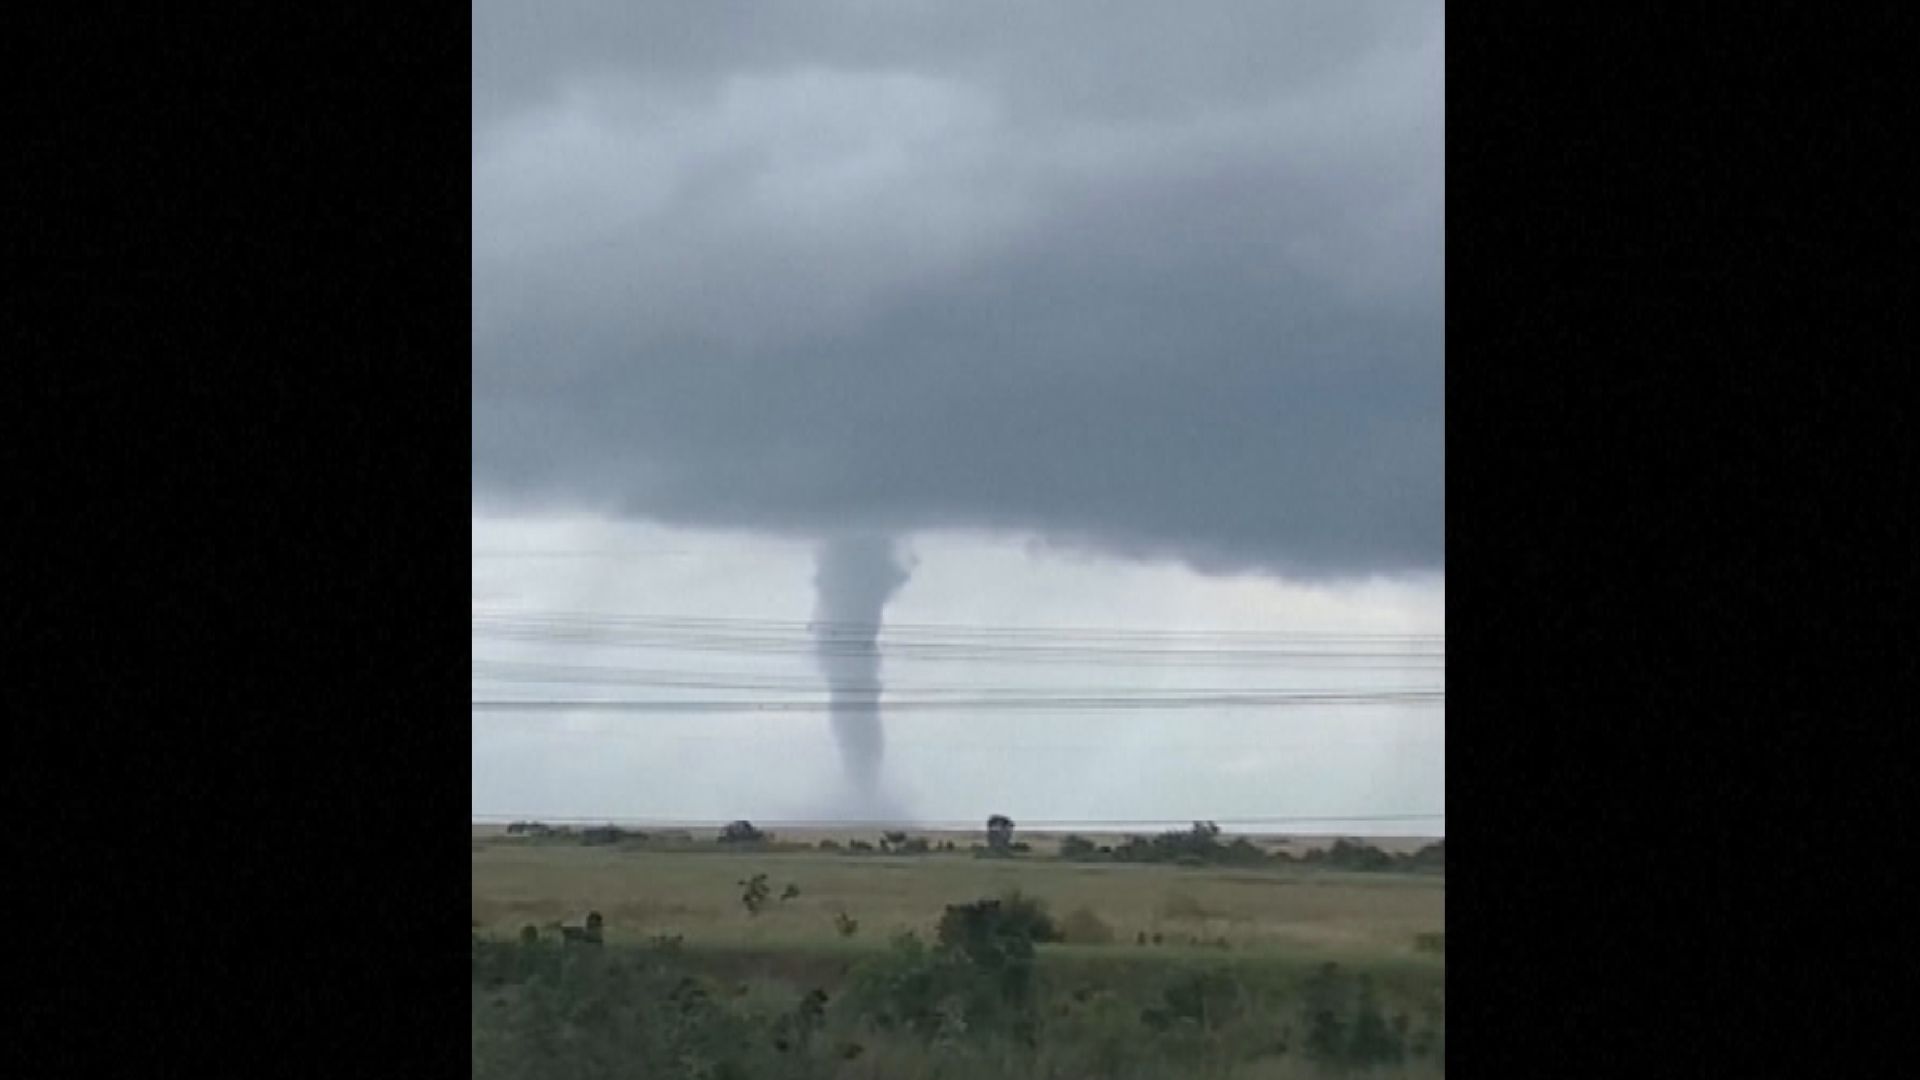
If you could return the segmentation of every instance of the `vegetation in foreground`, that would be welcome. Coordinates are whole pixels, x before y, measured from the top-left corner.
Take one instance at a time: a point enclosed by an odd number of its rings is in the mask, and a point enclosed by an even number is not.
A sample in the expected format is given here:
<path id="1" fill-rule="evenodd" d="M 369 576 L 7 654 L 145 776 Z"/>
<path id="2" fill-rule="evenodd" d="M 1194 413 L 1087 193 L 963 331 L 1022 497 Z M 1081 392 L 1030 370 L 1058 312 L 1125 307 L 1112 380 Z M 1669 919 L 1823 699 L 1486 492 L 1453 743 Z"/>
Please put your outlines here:
<path id="1" fill-rule="evenodd" d="M 930 939 L 902 933 L 884 949 L 798 981 L 763 973 L 745 976 L 675 937 L 625 947 L 605 944 L 591 915 L 592 932 L 544 935 L 531 925 L 518 941 L 473 937 L 473 1075 L 478 1078 L 643 1076 L 685 1078 L 1125 1077 L 1275 1077 L 1354 1071 L 1437 1076 L 1444 1072 L 1444 993 L 1439 978 L 1389 979 L 1329 962 L 1304 971 L 1281 964 L 1155 963 L 1136 954 L 1126 963 L 1094 965 L 1047 953 L 1069 933 L 1042 902 L 1016 892 L 945 908 Z"/>
<path id="2" fill-rule="evenodd" d="M 575 831 L 524 822 L 474 850 L 473 1069 L 475 1077 L 868 1078 L 1286 1078 L 1329 1074 L 1444 1075 L 1444 846 L 1390 853 L 1346 841 L 1298 858 L 1277 858 L 1241 838 L 1225 844 L 1208 822 L 1155 837 L 1113 838 L 1104 846 L 1070 836 L 1043 854 L 1014 839 L 1014 822 L 997 814 L 972 849 L 895 831 L 810 844 L 786 843 L 742 820 L 705 838 L 598 827 Z"/>

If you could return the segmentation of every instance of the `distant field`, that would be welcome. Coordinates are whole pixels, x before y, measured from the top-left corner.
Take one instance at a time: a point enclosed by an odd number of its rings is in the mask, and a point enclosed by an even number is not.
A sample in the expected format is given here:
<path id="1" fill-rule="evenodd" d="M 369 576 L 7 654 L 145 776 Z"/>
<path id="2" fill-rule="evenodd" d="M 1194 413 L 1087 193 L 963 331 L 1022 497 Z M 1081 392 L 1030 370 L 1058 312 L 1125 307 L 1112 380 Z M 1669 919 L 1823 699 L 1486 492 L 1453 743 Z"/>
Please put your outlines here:
<path id="1" fill-rule="evenodd" d="M 1031 844 L 1036 853 L 1052 854 L 1066 835 L 1079 835 L 1095 843 L 1109 845 L 1121 843 L 1130 835 L 1150 835 L 1161 830 L 1148 828 L 1121 831 L 1067 830 L 1031 830 L 1019 828 L 1016 839 Z M 843 843 L 856 839 L 876 842 L 884 826 L 865 826 L 857 828 L 768 827 L 780 840 L 814 844 L 827 839 Z M 1268 834 L 1235 832 L 1233 836 L 1244 835 L 1267 851 L 1286 851 L 1297 856 L 1312 848 L 1326 848 L 1337 838 L 1337 834 Z M 932 842 L 950 841 L 960 848 L 986 842 L 985 830 L 906 828 L 911 835 L 927 837 Z M 1432 836 L 1351 836 L 1390 853 L 1409 853 L 1440 838 Z M 476 840 L 506 838 L 506 824 L 472 824 L 472 835 Z M 714 838 L 717 828 L 680 829 L 701 840 Z M 643 832 L 649 826 L 635 825 Z"/>
<path id="2" fill-rule="evenodd" d="M 1441 964 L 1441 960 L 1413 950 L 1414 935 L 1444 931 L 1445 878 L 1421 875 L 1344 873 L 1313 868 L 1242 868 L 1060 862 L 1039 853 L 1014 859 L 977 859 L 965 853 L 917 856 L 804 853 L 674 853 L 554 844 L 526 844 L 475 828 L 472 917 L 493 935 L 510 935 L 527 923 L 581 919 L 589 909 L 603 913 L 609 942 L 678 934 L 703 945 L 784 947 L 806 945 L 878 946 L 902 930 L 930 933 L 945 905 L 995 895 L 1013 887 L 1045 899 L 1058 917 L 1084 908 L 1114 931 L 1113 949 L 1135 949 L 1138 936 L 1160 934 L 1164 950 L 1198 948 L 1264 955 Z M 776 896 L 791 882 L 801 890 L 797 899 L 771 902 L 757 918 L 744 912 L 737 881 L 764 872 Z M 840 911 L 861 923 L 854 939 L 843 943 L 833 926 Z M 782 839 L 821 838 L 797 832 L 782 833 Z M 950 834 L 957 844 L 973 842 L 969 834 Z"/>

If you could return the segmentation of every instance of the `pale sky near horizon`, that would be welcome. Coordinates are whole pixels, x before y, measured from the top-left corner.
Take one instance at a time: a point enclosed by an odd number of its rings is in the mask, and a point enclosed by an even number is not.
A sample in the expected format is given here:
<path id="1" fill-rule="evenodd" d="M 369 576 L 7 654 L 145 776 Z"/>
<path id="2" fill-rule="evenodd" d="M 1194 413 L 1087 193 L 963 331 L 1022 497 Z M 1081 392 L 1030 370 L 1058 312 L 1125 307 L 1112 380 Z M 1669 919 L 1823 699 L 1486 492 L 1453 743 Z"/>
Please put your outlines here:
<path id="1" fill-rule="evenodd" d="M 883 784 L 898 817 L 967 823 L 998 811 L 1020 820 L 1213 819 L 1445 813 L 1445 706 L 1427 703 L 1112 712 L 994 711 L 983 716 L 930 713 L 887 718 Z M 725 820 L 843 820 L 838 768 L 825 714 L 657 715 L 475 712 L 473 733 L 473 813 L 487 817 Z M 1408 636 L 1444 634 L 1443 578 L 1298 584 L 1258 575 L 1204 577 L 1175 563 L 1125 561 L 992 536 L 946 533 L 914 539 L 915 573 L 887 608 L 889 622 L 984 627 L 1085 627 L 1248 632 L 1311 629 Z M 591 517 L 532 519 L 475 516 L 474 606 L 477 618 L 560 612 L 805 622 L 813 609 L 811 545 L 802 540 L 630 524 Z M 1362 670 L 1118 669 L 1110 665 L 998 663 L 987 660 L 883 660 L 888 687 L 963 686 L 1183 688 L 1444 688 L 1444 665 Z M 810 657 L 707 654 L 561 641 L 500 640 L 481 634 L 473 642 L 477 671 L 507 670 L 506 681 L 474 680 L 475 697 L 673 698 L 673 691 L 622 687 L 527 685 L 511 678 L 526 663 L 764 677 L 800 685 L 819 679 Z M 1296 824 L 1268 831 L 1390 835 L 1444 834 L 1443 821 Z"/>
<path id="2" fill-rule="evenodd" d="M 821 713 L 474 709 L 474 813 L 627 818 L 819 818 L 883 812 L 922 820 L 1301 817 L 1443 812 L 1444 700 L 1134 707 L 1170 690 L 1377 693 L 1444 688 L 1444 4 L 1422 0 L 1220 0 L 1216 3 L 815 0 L 807 4 L 476 1 L 473 49 L 473 412 L 475 700 L 615 696 L 693 704 L 705 698 L 850 699 L 871 682 L 864 651 L 816 664 L 807 644 L 817 605 L 879 617 L 884 743 L 878 794 L 850 795 L 860 773 Z M 1071 634 L 1014 635 L 1017 627 L 1151 631 L 1165 642 L 1260 640 L 1272 659 L 1233 665 L 1073 646 Z M 912 695 L 1109 687 L 1122 706 L 944 710 Z M 1354 664 L 1296 656 L 1272 642 L 1311 631 L 1350 633 L 1404 658 Z M 1443 832 L 1443 826 L 1358 822 L 1326 832 Z M 815 596 L 816 547 L 839 553 L 822 596 Z M 888 537 L 913 557 L 905 573 L 880 554 Z"/>

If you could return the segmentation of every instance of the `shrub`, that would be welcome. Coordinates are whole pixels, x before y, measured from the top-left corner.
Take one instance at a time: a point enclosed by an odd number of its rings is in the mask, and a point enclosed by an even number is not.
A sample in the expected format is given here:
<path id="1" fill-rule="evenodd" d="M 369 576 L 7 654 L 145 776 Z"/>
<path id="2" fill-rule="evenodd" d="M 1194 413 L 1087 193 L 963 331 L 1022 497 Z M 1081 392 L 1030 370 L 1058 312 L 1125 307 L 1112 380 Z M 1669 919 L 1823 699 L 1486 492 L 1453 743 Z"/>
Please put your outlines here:
<path id="1" fill-rule="evenodd" d="M 852 918 L 843 911 L 836 914 L 834 921 L 835 928 L 841 937 L 850 938 L 856 933 L 859 927 L 858 921 Z"/>
<path id="2" fill-rule="evenodd" d="M 1010 958 L 1021 959 L 1032 956 L 1032 944 L 1061 941 L 1061 934 L 1041 899 L 1024 895 L 1016 889 L 998 898 L 947 907 L 938 925 L 937 936 L 941 945 L 962 950 L 977 962 L 992 966 Z"/>
<path id="3" fill-rule="evenodd" d="M 1060 857 L 1068 859 L 1078 859 L 1090 857 L 1096 853 L 1096 846 L 1089 840 L 1076 834 L 1070 834 L 1061 841 L 1059 848 Z"/>
<path id="4" fill-rule="evenodd" d="M 1203 1031 L 1211 1030 L 1235 1018 L 1245 1010 L 1245 996 L 1242 986 L 1223 969 L 1191 974 L 1163 990 L 1163 1004 L 1143 1011 L 1140 1018 L 1149 1026 L 1162 1029 L 1183 1021 L 1193 1024 Z"/>
<path id="5" fill-rule="evenodd" d="M 1408 1018 L 1401 1014 L 1390 1022 L 1381 1011 L 1370 976 L 1362 974 L 1357 979 L 1342 972 L 1337 964 L 1327 963 L 1307 982 L 1302 1004 L 1307 1054 L 1320 1063 L 1337 1066 L 1375 1066 L 1403 1061 L 1408 1048 Z M 1427 1047 L 1417 1044 L 1415 1053 L 1424 1053 Z"/>
<path id="6" fill-rule="evenodd" d="M 1401 860 L 1407 869 L 1445 872 L 1445 858 L 1444 839 L 1424 846 Z"/>
<path id="7" fill-rule="evenodd" d="M 1330 865 L 1343 869 L 1368 871 L 1388 869 L 1393 865 L 1392 857 L 1380 849 L 1369 844 L 1351 841 L 1338 838 L 1326 854 L 1326 862 Z"/>
<path id="8" fill-rule="evenodd" d="M 1379 1008 L 1370 976 L 1360 975 L 1351 1038 L 1347 1047 L 1347 1061 L 1364 1066 L 1397 1062 L 1404 1058 L 1404 1025 L 1399 1025 L 1399 1031 L 1385 1019 Z"/>
<path id="9" fill-rule="evenodd" d="M 1059 932 L 1039 900 L 1013 892 L 997 898 L 947 906 L 939 924 L 937 944 L 930 949 L 911 933 L 897 937 L 888 953 L 858 966 L 845 1002 L 883 1030 L 906 1030 L 928 1040 L 991 1037 L 1032 1048 L 1038 1031 L 1039 1016 L 1033 960 L 1035 942 L 1060 940 Z"/>
<path id="10" fill-rule="evenodd" d="M 1266 858 L 1265 854 L 1260 848 L 1245 837 L 1238 837 L 1230 844 L 1225 846 L 1220 853 L 1221 860 L 1232 864 L 1247 865 L 1259 863 Z"/>
<path id="11" fill-rule="evenodd" d="M 743 888 L 741 902 L 751 916 L 757 916 L 766 903 L 770 892 L 766 874 L 761 873 L 736 883 Z"/>
<path id="12" fill-rule="evenodd" d="M 627 838 L 643 841 L 647 838 L 644 833 L 631 833 L 616 826 L 608 825 L 587 827 L 579 834 L 581 843 L 585 845 L 610 845 L 619 843 Z"/>
<path id="13" fill-rule="evenodd" d="M 769 835 L 754 827 L 749 821 L 739 820 L 730 823 L 723 828 L 717 838 L 717 842 L 734 844 L 747 843 L 762 843 L 772 839 Z"/>

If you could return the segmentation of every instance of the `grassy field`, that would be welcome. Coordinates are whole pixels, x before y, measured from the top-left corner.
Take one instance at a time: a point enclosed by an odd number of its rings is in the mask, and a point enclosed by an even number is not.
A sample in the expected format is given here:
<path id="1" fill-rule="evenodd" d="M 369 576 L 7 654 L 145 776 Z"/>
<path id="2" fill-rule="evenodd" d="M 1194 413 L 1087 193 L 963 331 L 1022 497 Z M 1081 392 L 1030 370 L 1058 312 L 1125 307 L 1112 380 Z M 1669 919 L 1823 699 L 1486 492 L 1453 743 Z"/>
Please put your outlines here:
<path id="1" fill-rule="evenodd" d="M 855 939 L 878 944 L 903 931 L 929 932 L 947 904 L 991 896 L 1016 888 L 1044 899 L 1058 916 L 1085 909 L 1113 930 L 1117 945 L 1134 946 L 1139 934 L 1160 934 L 1164 947 L 1227 944 L 1228 950 L 1355 960 L 1430 960 L 1413 949 L 1414 935 L 1444 930 L 1445 878 L 1296 869 L 1189 868 L 1155 865 L 1070 863 L 1039 856 L 992 861 L 963 854 L 839 856 L 825 853 L 731 854 L 636 852 L 600 847 L 522 844 L 502 841 L 475 844 L 472 917 L 491 933 L 510 935 L 526 923 L 581 919 L 589 909 L 603 913 L 609 942 L 676 934 L 701 943 L 782 946 L 838 942 L 834 919 L 842 911 L 861 924 Z M 737 881 L 765 872 L 776 896 L 791 882 L 801 890 L 797 899 L 773 902 L 756 918 L 744 912 Z"/>
<path id="2" fill-rule="evenodd" d="M 917 834 L 956 842 L 960 852 L 907 855 L 717 850 L 674 851 L 529 840 L 477 827 L 472 840 L 472 917 L 476 925 L 475 1076 L 590 1075 L 858 1077 L 1285 1077 L 1318 1075 L 1328 1067 L 1370 1075 L 1439 1076 L 1444 1074 L 1444 955 L 1415 948 L 1416 937 L 1445 931 L 1445 885 L 1440 874 L 1338 871 L 1310 865 L 1203 866 L 1068 862 L 1045 853 L 1054 845 L 1022 833 L 1035 852 L 1012 858 L 976 858 L 964 849 L 978 834 Z M 1039 1026 L 1020 1037 L 1018 1026 L 917 1032 L 884 1021 L 888 1011 L 924 1009 L 913 988 L 944 977 L 925 953 L 900 952 L 904 932 L 930 944 L 946 906 L 1002 895 L 1013 889 L 1042 900 L 1069 937 L 1036 950 L 1033 1003 L 1014 1013 Z M 511 945 L 525 925 L 579 924 L 590 910 L 605 917 L 603 949 Z M 1315 1056 L 1316 1039 L 1351 1046 L 1371 1007 L 1377 1027 L 1399 1051 L 1362 1066 Z M 797 1002 L 814 990 L 830 1003 L 810 1044 L 791 1042 Z M 772 894 L 757 916 L 742 905 L 740 881 L 763 873 Z M 835 928 L 841 913 L 859 923 L 851 937 Z"/>
<path id="3" fill-rule="evenodd" d="M 1017 838 L 1032 845 L 1035 854 L 1054 854 L 1064 837 L 1076 834 L 1097 844 L 1113 845 L 1123 841 L 1127 836 L 1158 831 L 1144 828 L 1122 831 L 1072 830 L 1047 830 L 1019 828 Z M 854 840 L 876 841 L 878 837 L 878 827 L 855 828 L 777 827 L 778 839 L 814 846 L 824 839 L 845 843 Z M 1267 851 L 1285 851 L 1297 856 L 1312 848 L 1329 846 L 1335 836 L 1296 834 L 1250 834 L 1248 838 Z M 971 844 L 984 844 L 987 838 L 984 830 L 910 828 L 910 832 L 934 842 L 950 841 L 963 850 Z M 1431 836 L 1368 836 L 1364 842 L 1389 852 L 1408 853 L 1439 838 Z M 477 823 L 472 826 L 473 840 L 486 842 L 508 839 L 507 825 L 499 823 Z M 691 838 L 702 841 L 715 838 L 718 828 L 679 829 Z M 636 826 L 644 831 L 656 831 L 646 826 Z"/>

